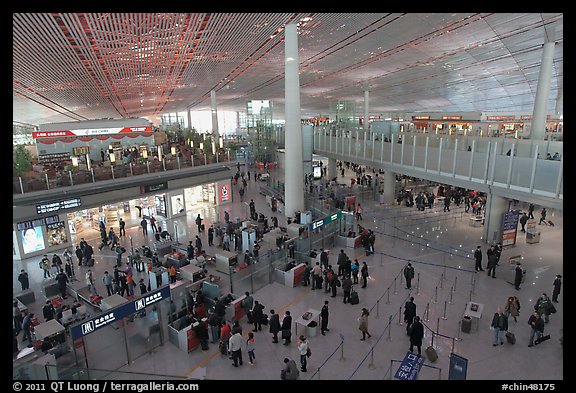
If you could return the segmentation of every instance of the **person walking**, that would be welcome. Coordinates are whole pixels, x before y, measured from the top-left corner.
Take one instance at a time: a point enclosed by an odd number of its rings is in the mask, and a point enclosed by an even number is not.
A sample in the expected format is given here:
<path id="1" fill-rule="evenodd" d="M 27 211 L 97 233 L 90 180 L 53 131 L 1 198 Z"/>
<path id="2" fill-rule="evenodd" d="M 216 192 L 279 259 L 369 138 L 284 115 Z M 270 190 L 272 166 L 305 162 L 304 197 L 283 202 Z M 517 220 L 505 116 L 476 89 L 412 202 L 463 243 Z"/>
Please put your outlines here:
<path id="1" fill-rule="evenodd" d="M 414 277 L 414 269 L 411 263 L 407 263 L 403 270 L 404 276 L 406 280 L 406 289 L 411 289 L 411 281 Z"/>
<path id="2" fill-rule="evenodd" d="M 290 314 L 290 311 L 286 311 L 284 317 L 282 321 L 281 327 L 282 333 L 282 338 L 286 341 L 284 341 L 283 345 L 289 345 L 291 342 L 291 328 L 292 318 Z"/>
<path id="3" fill-rule="evenodd" d="M 404 308 L 404 322 L 406 323 L 406 327 L 407 335 L 410 335 L 410 328 L 414 321 L 414 317 L 416 316 L 416 306 L 414 302 L 414 297 L 410 297 L 408 301 L 406 301 Z"/>
<path id="4" fill-rule="evenodd" d="M 525 226 L 528 220 L 528 217 L 526 213 L 524 212 L 522 216 L 523 217 L 520 217 L 519 221 L 521 225 L 521 232 L 525 233 Z"/>
<path id="5" fill-rule="evenodd" d="M 361 288 L 366 288 L 367 284 L 367 279 L 369 275 L 368 268 L 368 267 L 365 261 L 362 263 L 361 274 L 362 280 L 362 284 Z"/>
<path id="6" fill-rule="evenodd" d="M 64 299 L 68 298 L 67 297 L 67 285 L 69 281 L 68 277 L 61 268 L 56 276 L 56 280 L 58 284 L 59 292 L 60 290 L 60 296 Z"/>
<path id="7" fill-rule="evenodd" d="M 549 225 L 548 224 L 546 220 L 546 217 L 547 213 L 546 208 L 542 208 L 541 212 L 541 216 L 539 221 L 539 225 L 541 225 L 543 222 L 545 225 Z"/>
<path id="8" fill-rule="evenodd" d="M 252 367 L 254 364 L 255 357 L 254 350 L 254 345 L 255 341 L 253 332 L 248 332 L 248 337 L 246 341 L 246 350 L 248 354 L 249 358 L 249 363 Z"/>
<path id="9" fill-rule="evenodd" d="M 210 328 L 211 336 L 212 338 L 210 342 L 212 343 L 216 343 L 219 338 L 219 331 L 220 319 L 214 311 L 213 309 L 208 309 L 208 325 Z"/>
<path id="10" fill-rule="evenodd" d="M 273 336 L 273 343 L 278 343 L 278 334 L 281 330 L 281 326 L 279 318 L 279 314 L 275 313 L 275 309 L 271 309 L 270 311 L 269 326 L 269 331 Z"/>
<path id="11" fill-rule="evenodd" d="M 32 336 L 31 327 L 32 329 L 32 319 L 33 319 L 35 315 L 32 311 L 24 316 L 22 323 L 22 331 L 24 332 L 23 337 L 23 342 L 26 341 L 28 342 L 27 347 L 29 348 L 33 347 Z"/>
<path id="12" fill-rule="evenodd" d="M 496 312 L 493 317 L 490 328 L 494 330 L 494 341 L 493 346 L 498 346 L 498 344 L 503 345 L 503 337 L 505 333 L 508 329 L 508 319 L 502 312 L 501 308 L 498 307 Z"/>
<path id="13" fill-rule="evenodd" d="M 148 225 L 146 218 L 142 218 L 141 222 L 140 223 L 142 230 L 142 232 L 144 236 L 148 235 L 147 227 Z"/>
<path id="14" fill-rule="evenodd" d="M 85 283 L 88 287 L 89 290 L 92 295 L 98 295 L 97 291 L 96 291 L 94 279 L 93 274 L 93 273 L 90 268 L 86 273 L 85 276 Z"/>
<path id="15" fill-rule="evenodd" d="M 528 218 L 533 219 L 534 219 L 534 215 L 533 214 L 535 207 L 533 203 L 530 203 L 528 210 Z"/>
<path id="16" fill-rule="evenodd" d="M 528 324 L 531 326 L 532 330 L 530 338 L 528 347 L 534 347 L 534 336 L 538 339 L 543 335 L 545 326 L 544 322 L 537 310 L 529 317 Z"/>
<path id="17" fill-rule="evenodd" d="M 153 233 L 158 233 L 158 229 L 156 225 L 156 220 L 153 215 L 151 215 L 149 221 L 150 221 L 150 225 L 152 229 Z"/>
<path id="18" fill-rule="evenodd" d="M 298 379 L 299 375 L 299 371 L 295 362 L 293 359 L 284 358 L 283 362 L 284 362 L 285 366 L 284 367 L 281 371 L 281 379 L 284 380 L 294 380 Z M 255 178 L 256 180 L 256 175 Z"/>
<path id="19" fill-rule="evenodd" d="M 547 295 L 546 293 L 543 293 L 538 300 L 535 305 L 534 308 L 539 314 L 541 317 L 543 314 L 545 323 L 549 323 L 549 318 L 550 314 L 554 311 L 555 313 L 555 309 L 550 299 Z"/>
<path id="20" fill-rule="evenodd" d="M 327 326 L 328 326 L 329 312 L 329 306 L 328 308 L 329 301 L 327 300 L 326 299 L 320 313 L 321 323 L 321 334 L 325 336 L 325 331 L 330 331 Z"/>
<path id="21" fill-rule="evenodd" d="M 410 352 L 413 352 L 413 347 L 416 346 L 418 351 L 418 355 L 421 356 L 421 352 L 422 340 L 424 336 L 424 328 L 419 316 L 415 316 L 413 323 L 409 332 L 410 340 L 410 349 L 409 347 Z"/>
<path id="22" fill-rule="evenodd" d="M 363 219 L 362 217 L 363 209 L 360 203 L 358 203 L 355 213 L 356 213 L 356 220 L 358 221 L 362 221 Z"/>
<path id="23" fill-rule="evenodd" d="M 475 264 L 475 272 L 481 271 L 485 271 L 484 270 L 482 267 L 482 254 L 481 247 L 479 244 L 474 252 Z"/>
<path id="24" fill-rule="evenodd" d="M 28 273 L 23 269 L 21 269 L 20 273 L 18 276 L 18 280 L 20 283 L 22 291 L 29 289 L 29 280 Z"/>
<path id="25" fill-rule="evenodd" d="M 198 213 L 196 218 L 195 220 L 196 226 L 197 224 L 197 229 L 199 233 L 203 230 L 201 228 L 202 226 L 202 220 L 203 220 L 200 215 L 200 213 Z"/>
<path id="26" fill-rule="evenodd" d="M 214 238 L 214 227 L 215 226 L 211 225 L 208 230 L 208 246 L 214 246 L 213 240 Z"/>
<path id="27" fill-rule="evenodd" d="M 362 308 L 362 312 L 360 317 L 358 318 L 359 324 L 359 329 L 362 333 L 362 338 L 359 340 L 363 341 L 366 339 L 366 335 L 368 335 L 368 339 L 372 337 L 368 330 L 368 320 L 369 312 L 366 308 Z"/>
<path id="28" fill-rule="evenodd" d="M 556 275 L 556 277 L 553 283 L 553 287 L 554 287 L 552 295 L 552 302 L 557 303 L 558 303 L 558 296 L 560 292 L 562 283 L 561 280 L 561 275 Z"/>
<path id="29" fill-rule="evenodd" d="M 521 284 L 524 273 L 523 268 L 522 270 L 521 263 L 519 262 L 517 262 L 515 269 L 515 274 L 514 285 L 516 290 L 519 290 L 520 288 L 520 284 Z"/>
<path id="30" fill-rule="evenodd" d="M 303 372 L 307 372 L 307 363 L 308 347 L 309 349 L 308 343 L 305 336 L 301 335 L 297 343 L 298 351 L 299 349 L 301 367 L 300 371 Z"/>
<path id="31" fill-rule="evenodd" d="M 229 350 L 232 355 L 233 365 L 234 367 L 238 367 L 239 365 L 243 365 L 242 354 L 242 336 L 240 332 L 236 332 L 230 337 L 229 342 Z"/>
<path id="32" fill-rule="evenodd" d="M 353 280 L 353 284 L 358 284 L 358 278 L 360 267 L 359 263 L 357 259 L 354 259 L 354 261 L 351 265 L 351 273 Z"/>
<path id="33" fill-rule="evenodd" d="M 517 318 L 519 314 L 520 307 L 520 303 L 518 298 L 515 296 L 510 296 L 507 300 L 506 307 L 505 305 L 504 311 L 509 319 L 510 315 L 511 316 L 513 317 L 515 322 L 517 322 Z"/>
<path id="34" fill-rule="evenodd" d="M 122 218 L 119 218 L 119 237 L 121 238 L 126 236 L 125 227 L 125 220 L 124 222 Z"/>
<path id="35" fill-rule="evenodd" d="M 341 284 L 343 291 L 344 296 L 343 303 L 345 304 L 350 301 L 350 296 L 353 284 L 351 279 L 349 275 L 345 275 L 343 279 L 342 280 Z"/>
<path id="36" fill-rule="evenodd" d="M 337 289 L 338 286 L 341 286 L 341 282 L 336 274 L 331 274 L 330 278 L 329 282 L 330 280 L 331 297 L 336 297 Z"/>

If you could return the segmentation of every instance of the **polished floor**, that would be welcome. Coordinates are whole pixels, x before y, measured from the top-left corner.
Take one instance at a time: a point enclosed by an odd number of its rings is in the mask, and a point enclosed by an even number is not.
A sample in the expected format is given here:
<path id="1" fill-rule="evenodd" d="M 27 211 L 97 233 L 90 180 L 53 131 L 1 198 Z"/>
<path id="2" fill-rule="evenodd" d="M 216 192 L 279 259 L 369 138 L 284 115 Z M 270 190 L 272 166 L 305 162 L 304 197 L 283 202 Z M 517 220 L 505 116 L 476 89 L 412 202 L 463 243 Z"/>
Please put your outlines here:
<path id="1" fill-rule="evenodd" d="M 563 273 L 563 212 L 550 211 L 548 216 L 556 226 L 536 226 L 541 233 L 540 243 L 528 244 L 519 230 L 516 246 L 504 249 L 495 278 L 487 276 L 486 272 L 474 273 L 473 248 L 482 245 L 485 265 L 487 244 L 482 241 L 482 227 L 470 227 L 470 214 L 455 205 L 446 214 L 438 204 L 424 212 L 398 205 L 381 205 L 365 193 L 360 199 L 364 208 L 362 225 L 376 231 L 376 253 L 367 257 L 361 249 L 344 249 L 348 255 L 367 262 L 370 275 L 367 288 L 358 288 L 360 303 L 356 305 L 343 304 L 341 287 L 334 299 L 327 293 L 302 286 L 289 288 L 274 282 L 256 291 L 253 297 L 264 305 L 266 313 L 272 308 L 281 314 L 290 309 L 294 321 L 308 309 L 319 309 L 329 299 L 329 331 L 325 336 L 317 334 L 308 338 L 312 352 L 306 373 L 300 373 L 299 380 L 385 380 L 395 373 L 409 348 L 409 341 L 400 314 L 408 297 L 414 296 L 418 314 L 425 322 L 425 335 L 422 353 L 426 360 L 418 375 L 419 380 L 448 380 L 450 352 L 467 359 L 467 380 L 563 380 L 563 350 L 559 340 L 563 325 L 563 287 L 556 305 L 557 313 L 552 315 L 544 331 L 552 339 L 530 349 L 528 345 L 531 329 L 527 322 L 538 296 L 544 291 L 551 296 L 555 276 Z M 119 370 L 214 380 L 278 379 L 285 356 L 300 363 L 295 337 L 289 346 L 272 343 L 272 335 L 265 329 L 255 334 L 255 365 L 249 365 L 247 353 L 243 351 L 243 366 L 235 368 L 227 357 L 220 355 L 216 344 L 211 344 L 208 352 L 197 349 L 189 353 L 181 351 L 168 342 L 152 351 L 151 355 L 139 357 Z M 186 243 L 197 235 L 194 219 L 199 212 L 207 224 L 216 221 L 228 210 L 231 218 L 246 216 L 246 204 L 241 202 L 235 186 L 234 203 L 218 207 L 200 206 L 178 220 L 179 242 Z M 510 295 L 519 296 L 521 307 L 518 323 L 509 318 L 509 331 L 515 332 L 517 343 L 493 346 L 493 332 L 488 328 L 498 306 L 503 308 Z M 43 277 L 36 258 L 13 262 L 14 292 L 19 290 L 17 276 L 21 268 L 28 270 L 37 301 L 29 308 L 41 314 L 43 296 L 38 290 Z M 96 249 L 96 284 L 100 293 L 106 293 L 100 278 L 104 270 L 111 270 L 115 260 L 110 249 L 97 250 L 98 236 L 94 232 L 94 237 L 85 239 Z M 271 212 L 258 188 L 264 183 L 250 181 L 244 201 L 254 199 L 257 211 L 269 216 L 276 215 L 281 226 L 287 224 L 284 216 Z M 484 305 L 482 317 L 474 321 L 471 333 L 460 332 L 459 325 L 469 300 Z M 131 236 L 134 247 L 153 242 L 152 230 L 146 238 L 139 230 L 137 212 L 132 211 L 127 219 L 127 234 Z M 508 258 L 521 255 L 527 278 L 518 292 L 511 283 L 514 267 Z M 363 307 L 370 309 L 369 328 L 372 338 L 362 342 L 357 320 Z M 399 271 L 410 261 L 417 272 L 411 290 L 406 289 Z M 432 332 L 436 332 L 433 344 L 439 357 L 432 363 L 423 350 L 432 344 Z M 342 247 L 335 246 L 330 249 L 330 263 L 336 265 L 336 255 Z M 349 185 L 352 172 L 347 170 L 344 178 L 338 177 L 339 182 Z M 271 177 L 282 180 L 282 170 L 271 170 Z M 244 318 L 241 322 L 246 337 L 251 327 Z M 83 278 L 84 267 L 76 267 L 77 277 Z M 298 334 L 310 332 L 299 324 Z M 207 239 L 204 232 L 201 236 L 206 249 Z M 521 202 L 518 207 L 527 211 L 527 205 Z M 122 239 L 124 246 L 129 249 L 128 239 Z M 223 279 L 224 293 L 229 282 Z M 214 248 L 208 247 L 208 254 L 213 254 Z"/>

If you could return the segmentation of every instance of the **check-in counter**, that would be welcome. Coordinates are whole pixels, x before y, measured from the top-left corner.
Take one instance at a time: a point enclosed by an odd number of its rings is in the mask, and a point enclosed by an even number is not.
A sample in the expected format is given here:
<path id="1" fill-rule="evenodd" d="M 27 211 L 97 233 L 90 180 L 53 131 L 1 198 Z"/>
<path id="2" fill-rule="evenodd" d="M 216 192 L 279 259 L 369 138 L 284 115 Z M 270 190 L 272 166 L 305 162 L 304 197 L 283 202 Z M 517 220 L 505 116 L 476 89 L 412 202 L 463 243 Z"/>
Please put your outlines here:
<path id="1" fill-rule="evenodd" d="M 293 223 L 286 225 L 288 237 L 291 238 L 299 238 L 300 236 L 300 232 L 305 230 L 306 226 L 301 224 Z"/>
<path id="2" fill-rule="evenodd" d="M 291 287 L 295 287 L 301 282 L 303 278 L 303 274 L 306 264 L 300 263 L 293 268 L 286 271 L 285 268 L 286 265 L 280 268 L 276 268 L 274 271 L 274 277 L 275 281 L 286 286 Z"/>
<path id="3" fill-rule="evenodd" d="M 189 261 L 184 253 L 178 251 L 167 254 L 165 260 L 163 264 L 164 267 L 168 268 L 172 265 L 175 265 L 176 268 L 180 268 L 182 267 L 190 264 L 190 261 Z"/>
<path id="4" fill-rule="evenodd" d="M 234 294 L 230 294 L 234 300 L 226 307 L 226 312 L 225 316 L 226 320 L 231 323 L 236 320 L 239 320 L 246 315 L 246 310 L 242 306 L 242 301 L 247 296 L 243 295 L 239 296 Z"/>
<path id="5" fill-rule="evenodd" d="M 190 352 L 199 346 L 200 342 L 196 335 L 188 315 L 184 315 L 184 316 L 174 321 L 168 325 L 168 333 L 169 341 L 183 351 Z"/>

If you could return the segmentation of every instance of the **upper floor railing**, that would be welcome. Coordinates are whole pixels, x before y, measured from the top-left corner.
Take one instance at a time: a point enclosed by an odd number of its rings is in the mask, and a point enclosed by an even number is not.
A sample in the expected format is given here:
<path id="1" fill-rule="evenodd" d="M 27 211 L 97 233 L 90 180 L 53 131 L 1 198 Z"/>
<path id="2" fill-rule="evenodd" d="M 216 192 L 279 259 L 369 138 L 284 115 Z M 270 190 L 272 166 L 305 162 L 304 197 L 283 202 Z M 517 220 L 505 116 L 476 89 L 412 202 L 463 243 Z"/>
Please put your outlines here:
<path id="1" fill-rule="evenodd" d="M 383 167 L 403 168 L 416 173 L 455 178 L 499 188 L 531 193 L 552 198 L 563 198 L 563 142 L 509 139 L 505 138 L 461 136 L 445 136 L 411 133 L 392 134 L 392 140 L 381 140 L 381 135 L 362 131 L 350 132 L 320 128 L 314 131 L 314 151 L 319 154 L 328 153 L 356 162 L 381 163 Z M 560 160 L 541 159 L 550 152 L 558 153 Z M 432 176 L 421 176 L 425 178 Z"/>
<path id="2" fill-rule="evenodd" d="M 114 163 L 106 162 L 93 165 L 89 170 L 76 167 L 70 170 L 58 169 L 52 166 L 35 165 L 34 171 L 25 177 L 13 177 L 13 195 L 36 191 L 49 190 L 57 188 L 102 181 L 141 175 L 195 167 L 219 163 L 231 163 L 229 151 L 217 154 L 198 154 L 187 157 L 173 156 L 160 160 L 156 157 L 146 159 L 141 158 L 134 162 L 122 163 L 118 161 Z"/>

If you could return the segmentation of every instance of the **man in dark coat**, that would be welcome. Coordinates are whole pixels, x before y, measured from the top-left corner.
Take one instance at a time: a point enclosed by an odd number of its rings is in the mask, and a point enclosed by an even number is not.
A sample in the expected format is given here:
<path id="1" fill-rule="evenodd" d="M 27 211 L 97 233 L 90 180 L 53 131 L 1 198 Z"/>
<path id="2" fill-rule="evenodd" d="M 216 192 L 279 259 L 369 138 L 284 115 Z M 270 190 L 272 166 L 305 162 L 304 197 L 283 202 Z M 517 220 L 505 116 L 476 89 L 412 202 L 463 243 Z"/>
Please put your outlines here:
<path id="1" fill-rule="evenodd" d="M 345 304 L 350 301 L 350 297 L 352 286 L 352 281 L 349 274 L 348 274 L 343 277 L 342 282 L 343 283 L 341 283 L 344 295 L 343 303 Z"/>
<path id="2" fill-rule="evenodd" d="M 69 281 L 67 276 L 63 271 L 61 268 L 56 276 L 56 282 L 57 280 L 59 290 L 62 298 L 65 299 L 67 298 L 66 293 L 67 284 Z"/>
<path id="3" fill-rule="evenodd" d="M 325 336 L 325 331 L 329 331 L 328 327 L 329 309 L 328 307 L 329 301 L 327 300 L 326 299 L 320 313 L 321 323 L 321 334 Z"/>
<path id="4" fill-rule="evenodd" d="M 270 313 L 271 315 L 269 319 L 269 332 L 273 334 L 273 343 L 278 343 L 278 336 L 277 338 L 278 333 L 281 329 L 281 327 L 279 319 L 279 315 L 272 309 L 271 308 Z"/>
<path id="5" fill-rule="evenodd" d="M 481 246 L 477 246 L 476 250 L 474 251 L 475 265 L 475 270 L 476 272 L 480 271 L 484 271 L 481 264 L 482 260 L 482 255 Z"/>
<path id="6" fill-rule="evenodd" d="M 263 311 L 264 307 L 263 305 L 258 302 L 260 301 L 255 300 L 254 303 L 252 310 L 252 317 L 254 325 L 253 333 L 254 332 L 263 330 L 261 328 L 261 323 L 263 316 Z"/>
<path id="7" fill-rule="evenodd" d="M 344 273 L 344 269 L 347 257 L 347 256 L 343 249 L 341 249 L 340 253 L 338 256 L 337 264 L 338 266 L 338 276 L 342 276 Z"/>
<path id="8" fill-rule="evenodd" d="M 520 285 L 522 281 L 523 274 L 523 270 L 520 263 L 518 262 L 515 269 L 515 279 L 514 281 L 515 289 L 518 290 L 520 289 Z"/>
<path id="9" fill-rule="evenodd" d="M 411 289 L 411 280 L 413 279 L 414 275 L 414 269 L 410 262 L 404 268 L 403 273 L 406 280 L 406 289 Z"/>
<path id="10" fill-rule="evenodd" d="M 553 283 L 554 289 L 553 288 L 552 298 L 552 302 L 558 303 L 558 296 L 560 292 L 562 282 L 561 281 L 561 275 L 557 275 Z"/>
<path id="11" fill-rule="evenodd" d="M 414 321 L 411 327 L 410 332 L 410 351 L 412 352 L 415 345 L 418 350 L 418 354 L 420 357 L 421 353 L 422 340 L 424 336 L 424 328 L 418 316 L 414 316 Z"/>
<path id="12" fill-rule="evenodd" d="M 495 278 L 495 271 L 498 260 L 498 255 L 494 245 L 487 251 L 488 257 L 487 267 L 488 269 L 487 274 L 492 276 L 492 278 Z"/>
<path id="13" fill-rule="evenodd" d="M 329 261 L 328 254 L 326 250 L 322 250 L 321 254 L 320 255 L 320 263 L 322 268 L 325 269 L 328 267 Z"/>
<path id="14" fill-rule="evenodd" d="M 23 291 L 29 288 L 29 280 L 27 272 L 23 269 L 21 269 L 21 271 L 18 277 L 18 281 L 20 282 L 22 290 Z"/>
<path id="15" fill-rule="evenodd" d="M 416 315 L 416 306 L 414 302 L 414 297 L 410 297 L 408 301 L 405 303 L 404 310 L 404 322 L 406 323 L 406 327 L 407 335 L 410 335 L 411 330 L 410 329 L 411 325 L 413 324 L 414 318 Z"/>
<path id="16" fill-rule="evenodd" d="M 289 345 L 291 342 L 291 330 L 292 318 L 290 314 L 290 311 L 286 311 L 281 326 L 282 334 L 282 338 L 286 341 L 282 344 L 285 345 Z"/>
<path id="17" fill-rule="evenodd" d="M 519 220 L 520 223 L 522 228 L 521 227 L 521 232 L 525 233 L 525 226 L 528 220 L 528 217 L 526 213 L 524 212 L 522 216 Z"/>

